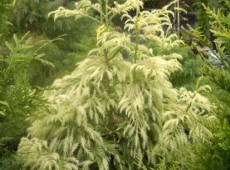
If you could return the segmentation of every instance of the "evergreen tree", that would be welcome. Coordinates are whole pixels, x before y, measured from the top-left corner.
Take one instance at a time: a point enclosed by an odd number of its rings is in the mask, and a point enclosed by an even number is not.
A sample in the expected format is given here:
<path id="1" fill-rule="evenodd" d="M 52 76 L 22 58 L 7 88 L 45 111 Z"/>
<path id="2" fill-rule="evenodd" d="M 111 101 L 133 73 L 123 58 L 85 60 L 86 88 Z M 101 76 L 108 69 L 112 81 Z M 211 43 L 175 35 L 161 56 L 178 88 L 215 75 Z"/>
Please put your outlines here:
<path id="1" fill-rule="evenodd" d="M 112 7 L 108 7 L 108 0 L 101 0 L 97 3 L 92 4 L 89 0 L 76 1 L 76 9 L 70 10 L 61 7 L 56 11 L 52 12 L 55 18 L 72 16 L 76 18 L 87 17 L 97 21 L 101 25 L 97 30 L 97 44 L 83 61 L 77 64 L 77 68 L 69 75 L 55 81 L 50 89 L 43 94 L 49 100 L 49 108 L 43 110 L 31 118 L 32 125 L 28 130 L 29 134 L 28 138 L 22 138 L 18 151 L 24 167 L 43 170 L 60 169 L 70 170 L 75 169 L 98 169 L 102 170 L 115 169 L 137 169 L 155 167 L 163 157 L 168 157 L 180 148 L 187 146 L 191 142 L 207 142 L 212 135 L 202 122 L 213 121 L 212 106 L 206 98 L 201 95 L 202 91 L 208 90 L 209 86 L 203 86 L 192 92 L 183 88 L 176 90 L 169 81 L 170 74 L 182 67 L 178 60 L 182 57 L 177 54 L 162 55 L 157 56 L 148 45 L 147 41 L 156 41 L 159 49 L 172 48 L 182 43 L 171 30 L 170 16 L 174 14 L 168 10 L 169 5 L 160 10 L 142 11 L 143 2 L 139 0 L 128 0 L 122 4 L 115 3 Z M 117 15 L 121 15 L 125 22 L 124 30 L 129 33 L 118 31 L 110 25 L 112 18 Z M 131 10 L 135 10 L 135 16 L 128 15 Z"/>

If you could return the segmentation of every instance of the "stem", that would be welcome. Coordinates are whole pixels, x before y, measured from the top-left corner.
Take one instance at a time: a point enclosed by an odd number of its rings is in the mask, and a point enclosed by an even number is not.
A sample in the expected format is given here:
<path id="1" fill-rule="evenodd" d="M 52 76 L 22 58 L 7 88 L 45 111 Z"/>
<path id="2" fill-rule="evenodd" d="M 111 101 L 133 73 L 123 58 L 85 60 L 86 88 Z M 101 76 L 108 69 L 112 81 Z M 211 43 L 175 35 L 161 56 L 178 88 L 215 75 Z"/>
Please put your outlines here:
<path id="1" fill-rule="evenodd" d="M 136 17 L 135 28 L 135 37 L 136 35 L 135 40 L 136 40 L 135 45 L 135 50 L 134 63 L 136 63 L 138 55 L 138 51 L 139 39 L 139 33 L 140 35 L 138 25 L 139 18 L 138 14 L 139 16 L 139 7 L 136 12 L 136 16 L 134 17 Z"/>
<path id="2" fill-rule="evenodd" d="M 189 112 L 188 111 L 192 105 L 192 102 L 190 102 L 187 106 L 185 112 Z M 192 97 L 193 100 L 196 95 L 196 93 L 194 93 Z"/>
<path id="3" fill-rule="evenodd" d="M 108 17 L 109 12 L 108 9 L 109 11 L 108 6 L 108 0 L 99 0 L 100 8 L 100 21 L 102 25 L 103 23 L 106 27 L 106 29 L 109 24 L 109 15 Z"/>
<path id="4" fill-rule="evenodd" d="M 105 18 L 106 28 L 108 26 L 109 22 L 108 9 L 108 0 L 105 0 Z"/>
<path id="5" fill-rule="evenodd" d="M 107 90 L 108 92 L 109 88 L 109 78 L 105 70 L 104 73 L 104 83 L 105 87 Z M 108 69 L 109 60 L 108 55 L 108 53 L 105 49 L 104 54 L 104 63 L 106 68 L 104 69 Z"/>
<path id="6" fill-rule="evenodd" d="M 177 9 L 178 7 L 177 16 L 177 27 L 178 37 L 179 39 L 180 33 L 180 0 L 178 0 L 177 3 Z"/>
<path id="7" fill-rule="evenodd" d="M 109 131 L 109 134 L 108 134 L 110 138 L 114 140 L 114 139 L 115 123 L 113 114 L 110 112 L 108 112 L 108 122 L 107 127 Z M 105 70 L 104 75 L 104 83 L 105 89 L 107 92 L 108 93 L 110 92 L 109 85 L 110 81 L 108 76 Z M 109 60 L 108 55 L 108 53 L 105 49 L 104 54 L 104 63 L 106 67 L 105 69 L 108 69 Z"/>
<path id="8" fill-rule="evenodd" d="M 109 58 L 108 57 L 108 61 L 112 60 L 115 56 L 116 58 L 116 56 L 120 50 L 122 48 L 118 48 L 114 54 Z"/>
<path id="9" fill-rule="evenodd" d="M 108 68 L 108 62 L 109 61 L 106 49 L 104 52 L 104 63 Z"/>

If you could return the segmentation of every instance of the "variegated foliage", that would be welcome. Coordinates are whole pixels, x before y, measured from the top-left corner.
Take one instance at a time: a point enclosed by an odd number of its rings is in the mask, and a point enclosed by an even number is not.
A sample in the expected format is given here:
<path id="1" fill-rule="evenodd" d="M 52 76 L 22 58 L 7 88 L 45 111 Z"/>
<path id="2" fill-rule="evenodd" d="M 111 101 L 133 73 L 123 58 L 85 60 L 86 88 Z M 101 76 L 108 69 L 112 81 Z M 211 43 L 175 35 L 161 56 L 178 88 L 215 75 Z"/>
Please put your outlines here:
<path id="1" fill-rule="evenodd" d="M 98 169 L 102 170 L 115 169 L 138 169 L 142 166 L 154 167 L 157 161 L 158 155 L 166 155 L 177 148 L 185 146 L 191 141 L 196 142 L 206 141 L 212 136 L 207 128 L 203 126 L 203 121 L 211 121 L 211 103 L 197 91 L 191 93 L 185 89 L 177 90 L 173 88 L 168 78 L 171 73 L 181 68 L 178 60 L 181 56 L 174 54 L 163 56 L 155 56 L 153 51 L 142 42 L 151 41 L 157 41 L 160 48 L 170 48 L 180 43 L 175 34 L 170 34 L 171 26 L 169 16 L 170 12 L 166 7 L 161 10 L 156 10 L 151 12 L 141 11 L 143 4 L 140 0 L 128 0 L 122 5 L 115 3 L 113 7 L 100 11 L 100 4 L 92 4 L 87 0 L 76 3 L 76 10 L 69 10 L 61 8 L 54 12 L 55 18 L 62 16 L 74 16 L 78 18 L 84 16 L 92 17 L 89 13 L 93 9 L 98 9 L 102 16 L 108 10 L 109 18 L 120 13 L 126 20 L 125 28 L 130 29 L 128 34 L 115 31 L 106 24 L 98 29 L 98 36 L 97 46 L 90 51 L 86 59 L 77 64 L 77 68 L 69 75 L 55 81 L 50 89 L 43 94 L 50 102 L 48 109 L 31 118 L 32 124 L 29 130 L 29 137 L 21 140 L 18 152 L 24 163 L 24 167 L 43 170 L 50 169 L 68 170 L 77 169 Z M 131 9 L 136 9 L 136 16 L 132 17 L 127 13 Z M 168 27 L 166 31 L 162 31 L 164 26 Z M 127 59 L 124 59 L 124 54 L 127 54 Z"/>

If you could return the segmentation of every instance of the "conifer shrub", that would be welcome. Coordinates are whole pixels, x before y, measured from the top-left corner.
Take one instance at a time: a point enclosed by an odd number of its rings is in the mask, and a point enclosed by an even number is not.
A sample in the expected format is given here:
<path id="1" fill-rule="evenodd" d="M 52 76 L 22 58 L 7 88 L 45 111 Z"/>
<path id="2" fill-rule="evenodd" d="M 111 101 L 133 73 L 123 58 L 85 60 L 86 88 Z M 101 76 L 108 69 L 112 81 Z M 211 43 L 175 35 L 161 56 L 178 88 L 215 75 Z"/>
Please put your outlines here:
<path id="1" fill-rule="evenodd" d="M 43 59 L 44 54 L 41 54 L 39 50 L 45 43 L 41 41 L 35 43 L 29 35 L 29 32 L 20 38 L 14 34 L 13 38 L 13 42 L 5 42 L 5 48 L 0 48 L 0 116 L 0 169 L 18 169 L 13 167 L 15 162 L 16 164 L 15 155 L 21 136 L 26 136 L 26 130 L 29 126 L 29 124 L 26 120 L 31 114 L 45 106 L 45 100 L 43 96 L 40 88 L 34 87 L 31 84 L 30 79 L 32 63 L 36 63 L 42 65 L 49 66 L 53 67 L 52 63 L 51 63 Z"/>
<path id="2" fill-rule="evenodd" d="M 229 160 L 230 158 L 229 152 L 230 140 L 229 136 L 230 122 L 230 56 L 230 22 L 228 13 L 226 13 L 230 8 L 230 1 L 224 0 L 219 2 L 219 6 L 218 10 L 212 9 L 203 4 L 203 8 L 204 8 L 209 21 L 210 29 L 209 31 L 213 34 L 215 38 L 214 43 L 216 48 L 210 47 L 209 52 L 202 53 L 198 53 L 203 59 L 200 71 L 201 77 L 201 84 L 209 84 L 212 89 L 212 93 L 209 94 L 210 100 L 215 103 L 216 107 L 215 112 L 218 119 L 215 125 L 207 125 L 214 135 L 214 137 L 211 141 L 211 145 L 207 146 L 200 144 L 194 144 L 191 148 L 195 154 L 184 158 L 186 158 L 181 160 L 186 164 L 187 169 L 215 169 L 226 170 L 230 168 Z M 194 43 L 198 43 L 200 39 L 208 39 L 200 30 L 199 34 L 196 30 L 193 32 L 197 39 Z M 211 44 L 211 42 L 207 42 L 207 44 Z"/>
<path id="3" fill-rule="evenodd" d="M 193 92 L 183 88 L 178 90 L 174 88 L 169 80 L 170 75 L 181 68 L 179 61 L 181 55 L 174 53 L 157 55 L 147 42 L 155 41 L 159 49 L 173 48 L 182 42 L 171 31 L 170 15 L 174 14 L 168 9 L 169 5 L 159 10 L 147 11 L 142 11 L 143 2 L 139 0 L 128 0 L 122 4 L 114 3 L 112 7 L 108 6 L 108 0 L 101 0 L 97 3 L 92 3 L 88 0 L 83 0 L 75 3 L 75 9 L 71 10 L 61 7 L 49 15 L 54 15 L 55 20 L 61 17 L 74 17 L 78 19 L 84 17 L 90 18 L 99 23 L 96 36 L 97 42 L 96 47 L 89 51 L 88 56 L 82 61 L 78 63 L 76 68 L 72 73 L 54 81 L 50 89 L 44 92 L 44 96 L 49 102 L 49 107 L 44 109 L 30 117 L 31 125 L 28 131 L 28 137 L 22 138 L 18 150 L 18 155 L 24 168 L 45 170 L 58 169 L 62 170 L 85 169 L 98 169 L 102 170 L 117 169 L 145 169 L 156 168 L 164 160 L 169 161 L 172 154 L 176 154 L 178 158 L 184 156 L 182 150 L 192 143 L 208 143 L 213 134 L 204 126 L 204 122 L 213 122 L 212 105 L 201 93 L 211 89 L 207 86 L 198 87 Z M 124 32 L 118 31 L 111 26 L 111 19 L 120 14 L 125 21 Z M 128 15 L 131 10 L 135 10 L 135 16 Z M 100 14 L 95 17 L 95 13 Z"/>
<path id="4" fill-rule="evenodd" d="M 213 92 L 211 98 L 215 102 L 218 107 L 217 111 L 217 116 L 220 121 L 218 125 L 214 130 L 215 138 L 213 142 L 213 147 L 211 147 L 212 153 L 208 161 L 217 162 L 221 162 L 221 168 L 217 167 L 220 169 L 229 169 L 230 167 L 229 161 L 230 157 L 229 151 L 230 141 L 229 135 L 230 129 L 230 21 L 230 15 L 226 11 L 230 9 L 230 2 L 225 0 L 221 1 L 222 5 L 217 12 L 205 6 L 204 7 L 209 18 L 210 22 L 210 30 L 213 34 L 215 36 L 215 40 L 216 52 L 214 51 L 215 56 L 208 56 L 212 57 L 221 64 L 218 66 L 208 63 L 203 67 L 204 83 L 208 83 L 212 86 Z"/>

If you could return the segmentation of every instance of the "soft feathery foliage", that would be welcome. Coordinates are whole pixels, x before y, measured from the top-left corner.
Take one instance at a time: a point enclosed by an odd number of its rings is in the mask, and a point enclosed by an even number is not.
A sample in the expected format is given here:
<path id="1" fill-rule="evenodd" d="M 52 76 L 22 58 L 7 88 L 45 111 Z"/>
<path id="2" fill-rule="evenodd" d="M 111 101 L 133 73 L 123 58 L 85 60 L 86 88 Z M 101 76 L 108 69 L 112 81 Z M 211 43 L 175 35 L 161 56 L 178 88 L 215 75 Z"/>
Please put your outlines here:
<path id="1" fill-rule="evenodd" d="M 97 46 L 90 51 L 87 58 L 77 64 L 77 68 L 69 75 L 55 81 L 50 89 L 43 94 L 49 100 L 49 107 L 30 118 L 32 125 L 28 130 L 30 138 L 22 138 L 18 152 L 25 168 L 46 170 L 50 169 L 98 169 L 102 170 L 115 169 L 138 169 L 142 167 L 155 167 L 162 156 L 168 157 L 170 153 L 193 142 L 207 142 L 212 135 L 208 129 L 202 125 L 204 121 L 213 121 L 212 107 L 208 100 L 201 95 L 201 91 L 210 90 L 205 86 L 192 93 L 184 88 L 177 90 L 173 88 L 168 76 L 182 67 L 178 61 L 182 57 L 176 53 L 165 55 L 156 55 L 152 49 L 144 42 L 151 41 L 157 41 L 160 48 L 172 48 L 180 43 L 175 34 L 170 34 L 171 26 L 169 17 L 170 11 L 166 7 L 161 10 L 155 10 L 151 12 L 141 11 L 143 3 L 138 0 L 129 0 L 122 4 L 115 3 L 112 9 L 108 7 L 108 1 L 99 1 L 99 4 L 93 4 L 89 1 L 83 0 L 76 3 L 76 10 L 67 10 L 62 7 L 53 13 L 56 19 L 60 17 L 71 16 L 78 18 L 85 16 L 91 18 L 92 10 L 99 10 L 101 15 L 97 20 L 103 25 L 97 29 Z M 125 26 L 130 33 L 118 32 L 109 27 L 109 22 L 116 14 L 121 14 L 126 19 Z M 132 9 L 136 9 L 136 14 L 133 18 L 127 13 Z M 166 32 L 162 29 L 166 26 Z"/>
<path id="2" fill-rule="evenodd" d="M 22 81 L 24 77 L 26 80 L 29 76 L 21 77 L 21 75 L 25 75 L 27 74 L 26 70 L 27 71 L 32 62 L 39 62 L 44 65 L 51 66 L 49 67 L 53 67 L 55 66 L 51 63 L 43 59 L 43 58 L 45 54 L 39 54 L 40 50 L 46 45 L 44 44 L 50 43 L 50 41 L 33 41 L 32 37 L 28 37 L 29 33 L 24 34 L 20 39 L 15 35 L 13 35 L 13 43 L 6 42 L 5 44 L 9 52 L 9 56 L 2 56 L 2 61 L 7 65 L 7 69 L 5 69 L 6 74 L 13 72 L 15 72 L 20 76 L 16 76 L 13 78 L 20 78 Z M 18 70 L 18 67 L 20 67 L 20 70 Z"/>
<path id="3" fill-rule="evenodd" d="M 0 65 L 1 83 L 1 88 L 0 90 L 2 98 L 6 98 L 11 95 L 14 90 L 18 91 L 18 94 L 26 92 L 28 93 L 28 97 L 33 95 L 35 93 L 30 87 L 30 75 L 28 71 L 30 68 L 33 62 L 37 62 L 43 65 L 54 67 L 53 64 L 43 59 L 44 54 L 40 54 L 39 51 L 44 45 L 45 42 L 41 41 L 37 42 L 33 42 L 31 38 L 28 33 L 23 36 L 19 39 L 15 34 L 13 37 L 13 42 L 5 42 L 6 48 L 1 49 L 0 61 Z M 1 103 L 5 108 L 10 107 L 8 103 L 1 100 Z M 9 98 L 10 103 L 14 98 L 15 94 L 12 94 L 11 99 Z M 15 98 L 15 102 L 22 102 L 23 100 Z M 24 85 L 26 85 L 24 89 L 19 88 Z M 32 108 L 25 107 L 31 111 Z M 25 115 L 28 113 L 20 112 Z M 22 99 L 26 99 L 23 96 Z M 16 96 L 19 97 L 20 95 Z"/>
<path id="4" fill-rule="evenodd" d="M 36 110 L 40 108 L 44 107 L 45 101 L 41 94 L 41 90 L 37 88 L 32 87 L 30 83 L 30 76 L 29 72 L 34 63 L 39 63 L 46 66 L 53 66 L 52 64 L 42 58 L 44 54 L 40 54 L 39 49 L 41 49 L 45 42 L 42 41 L 38 42 L 34 42 L 31 38 L 28 33 L 20 38 L 14 34 L 12 42 L 6 42 L 5 48 L 1 48 L 0 53 L 0 78 L 0 130 L 0 167 L 3 169 L 15 169 L 12 167 L 15 162 L 15 160 L 12 155 L 17 149 L 18 143 L 21 137 L 25 135 L 28 124 L 26 118 Z"/>

